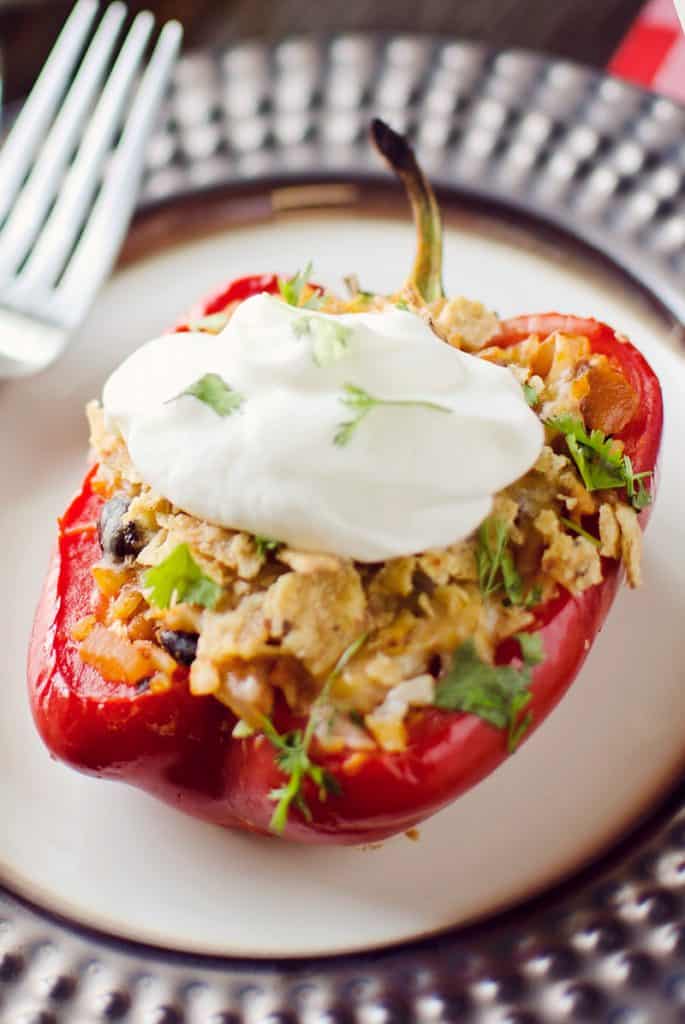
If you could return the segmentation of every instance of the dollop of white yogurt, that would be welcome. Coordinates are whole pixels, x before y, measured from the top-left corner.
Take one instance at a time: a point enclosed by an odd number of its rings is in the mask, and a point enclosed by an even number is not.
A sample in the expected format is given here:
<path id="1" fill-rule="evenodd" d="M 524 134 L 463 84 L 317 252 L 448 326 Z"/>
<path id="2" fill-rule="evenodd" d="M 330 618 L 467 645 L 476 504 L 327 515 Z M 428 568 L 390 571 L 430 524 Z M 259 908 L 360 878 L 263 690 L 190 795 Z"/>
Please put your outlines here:
<path id="1" fill-rule="evenodd" d="M 491 511 L 492 495 L 525 473 L 535 463 L 543 443 L 543 429 L 510 371 L 459 351 L 440 340 L 418 314 L 400 310 L 334 316 L 292 307 L 272 296 L 261 293 L 242 302 L 221 334 L 190 333 L 169 334 L 142 345 L 111 376 L 104 387 L 103 402 L 108 424 L 121 431 L 137 471 L 153 489 L 190 514 L 216 524 L 276 539 L 299 549 L 328 552 L 370 563 L 447 545 L 468 536 Z M 223 415 L 205 401 L 184 392 L 211 373 L 240 397 L 238 408 Z M 351 387 L 390 404 L 375 404 L 356 422 L 360 407 L 349 406 Z M 355 423 L 340 436 L 341 424 Z"/>

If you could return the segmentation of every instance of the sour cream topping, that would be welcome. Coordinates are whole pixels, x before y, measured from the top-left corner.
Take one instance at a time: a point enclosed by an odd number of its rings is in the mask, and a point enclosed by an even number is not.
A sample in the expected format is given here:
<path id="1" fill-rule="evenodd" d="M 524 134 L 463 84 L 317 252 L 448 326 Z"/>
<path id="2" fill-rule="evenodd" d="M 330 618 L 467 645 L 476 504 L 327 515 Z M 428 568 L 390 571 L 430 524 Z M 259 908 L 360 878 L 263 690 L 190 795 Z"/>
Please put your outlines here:
<path id="1" fill-rule="evenodd" d="M 104 387 L 103 402 L 108 424 L 122 432 L 135 468 L 151 487 L 186 512 L 214 524 L 249 531 L 304 550 L 323 551 L 369 563 L 448 545 L 469 535 L 491 511 L 492 495 L 525 473 L 535 463 L 543 443 L 543 429 L 510 371 L 459 351 L 440 340 L 420 316 L 401 310 L 333 316 L 294 307 L 263 293 L 242 302 L 221 334 L 187 333 L 165 335 L 138 348 L 111 376 Z M 217 409 L 203 394 L 208 381 L 235 399 Z"/>

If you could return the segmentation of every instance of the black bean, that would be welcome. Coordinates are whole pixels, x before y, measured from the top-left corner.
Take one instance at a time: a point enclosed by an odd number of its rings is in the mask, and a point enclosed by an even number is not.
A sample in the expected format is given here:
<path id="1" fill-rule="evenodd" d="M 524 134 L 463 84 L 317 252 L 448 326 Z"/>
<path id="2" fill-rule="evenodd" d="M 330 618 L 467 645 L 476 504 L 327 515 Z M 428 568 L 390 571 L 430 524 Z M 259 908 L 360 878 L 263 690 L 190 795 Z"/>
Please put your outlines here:
<path id="1" fill-rule="evenodd" d="M 133 557 L 138 554 L 144 545 L 140 530 L 134 522 L 121 522 L 128 509 L 131 501 L 125 496 L 117 495 L 108 501 L 102 508 L 98 524 L 98 536 L 103 553 L 117 562 L 123 561 L 128 557 Z"/>
<path id="2" fill-rule="evenodd" d="M 160 643 L 169 654 L 179 663 L 185 665 L 191 665 L 195 659 L 197 651 L 198 635 L 193 632 L 169 630 L 161 630 L 158 635 Z"/>

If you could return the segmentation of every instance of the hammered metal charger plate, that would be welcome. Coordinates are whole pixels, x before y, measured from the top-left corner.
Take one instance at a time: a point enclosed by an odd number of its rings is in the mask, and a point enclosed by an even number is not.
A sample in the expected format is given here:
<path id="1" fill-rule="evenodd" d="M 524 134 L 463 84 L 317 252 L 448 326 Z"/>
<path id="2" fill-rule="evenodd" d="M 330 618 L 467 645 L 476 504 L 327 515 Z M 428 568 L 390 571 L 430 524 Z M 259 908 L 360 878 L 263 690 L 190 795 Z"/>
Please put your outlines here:
<path id="1" fill-rule="evenodd" d="M 345 181 L 377 181 L 381 175 L 364 136 L 372 112 L 411 132 L 434 181 L 450 191 L 534 220 L 536 231 L 554 228 L 593 248 L 631 277 L 678 327 L 685 309 L 685 112 L 674 104 L 581 68 L 517 53 L 492 54 L 474 45 L 414 38 L 339 37 L 329 41 L 289 40 L 272 50 L 242 45 L 222 54 L 191 54 L 179 66 L 164 125 L 152 143 L 142 211 L 128 253 L 162 243 L 180 208 L 187 227 L 194 222 L 193 194 L 221 186 L 244 198 L 233 218 L 258 216 L 265 200 L 256 183 L 279 182 L 269 201 L 294 206 L 345 205 Z M 587 1018 L 636 1023 L 680 1019 L 685 1000 L 685 926 L 681 890 L 685 882 L 685 822 L 677 792 L 606 858 L 548 895 L 481 925 L 385 952 L 317 961 L 257 962 L 181 955 L 114 939 L 64 921 L 5 892 L 0 907 L 0 1016 L 9 1022 L 122 1020 L 171 1024 L 183 1021 L 360 1021 L 372 1024 L 409 1020 L 550 1021 Z"/>

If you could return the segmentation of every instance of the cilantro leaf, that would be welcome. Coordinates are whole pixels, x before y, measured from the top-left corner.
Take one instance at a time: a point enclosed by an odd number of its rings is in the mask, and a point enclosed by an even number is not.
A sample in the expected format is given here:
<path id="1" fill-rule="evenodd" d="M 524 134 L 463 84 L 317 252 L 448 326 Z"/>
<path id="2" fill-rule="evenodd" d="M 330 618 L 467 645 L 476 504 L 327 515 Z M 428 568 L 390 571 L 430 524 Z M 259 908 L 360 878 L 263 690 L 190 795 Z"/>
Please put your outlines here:
<path id="1" fill-rule="evenodd" d="M 340 424 L 339 425 L 334 436 L 334 444 L 339 447 L 342 447 L 348 444 L 352 437 L 354 431 L 363 417 L 361 416 L 352 421 L 347 421 Z"/>
<path id="2" fill-rule="evenodd" d="M 481 660 L 477 653 L 474 641 L 470 639 L 464 642 L 455 653 L 450 671 L 440 682 L 436 690 L 435 705 L 445 710 L 470 712 L 487 721 L 498 729 L 508 729 L 512 715 L 512 702 L 515 696 L 527 691 L 530 680 L 530 670 L 526 667 L 519 669 L 512 666 L 495 666 Z"/>
<path id="3" fill-rule="evenodd" d="M 450 671 L 439 683 L 436 690 L 435 705 L 445 710 L 473 713 L 498 729 L 507 731 L 507 744 L 510 752 L 514 750 L 532 721 L 532 716 L 528 715 L 520 721 L 520 714 L 528 705 L 533 697 L 530 688 L 532 666 L 541 662 L 544 658 L 540 634 L 518 634 L 524 664 L 520 667 L 492 665 L 481 660 L 472 639 L 466 640 L 455 653 Z"/>
<path id="4" fill-rule="evenodd" d="M 339 424 L 333 442 L 338 446 L 346 445 L 361 422 L 373 409 L 380 407 L 406 407 L 423 408 L 450 414 L 453 410 L 449 407 L 428 401 L 401 399 L 389 400 L 377 398 L 362 388 L 347 382 L 344 387 L 345 394 L 340 398 L 341 402 L 354 413 L 353 418 Z"/>
<path id="5" fill-rule="evenodd" d="M 363 634 L 346 648 L 327 678 L 319 695 L 312 705 L 306 727 L 280 735 L 269 718 L 263 718 L 263 733 L 276 749 L 276 758 L 279 768 L 287 778 L 286 784 L 270 791 L 269 797 L 276 805 L 270 824 L 271 830 L 279 834 L 284 830 L 290 809 L 293 804 L 300 810 L 306 820 L 310 820 L 311 812 L 302 793 L 302 785 L 307 777 L 318 787 L 320 801 L 325 801 L 328 794 L 339 795 L 342 790 L 337 780 L 320 766 L 311 760 L 308 753 L 316 723 L 311 711 L 327 699 L 332 684 L 349 661 L 366 641 L 368 634 Z"/>
<path id="6" fill-rule="evenodd" d="M 289 305 L 296 306 L 300 306 L 302 295 L 311 275 L 312 269 L 312 264 L 309 260 L 303 270 L 299 271 L 290 279 L 279 279 L 278 285 L 281 296 Z"/>
<path id="7" fill-rule="evenodd" d="M 542 641 L 542 636 L 540 632 L 529 633 L 527 632 L 516 633 L 516 638 L 519 642 L 524 663 L 529 666 L 533 666 L 544 662 L 544 651 Z"/>
<path id="8" fill-rule="evenodd" d="M 253 538 L 258 555 L 263 558 L 266 558 L 268 552 L 273 552 L 282 546 L 282 542 L 262 535 L 254 535 Z"/>
<path id="9" fill-rule="evenodd" d="M 232 390 L 219 374 L 208 373 L 202 376 L 182 392 L 169 401 L 174 401 L 184 396 L 192 396 L 210 407 L 221 417 L 229 416 L 240 408 L 245 399 L 239 392 Z"/>
<path id="10" fill-rule="evenodd" d="M 582 422 L 567 413 L 546 421 L 548 425 L 564 434 L 569 452 L 578 469 L 586 489 L 590 491 L 625 487 L 629 499 L 635 509 L 639 511 L 651 503 L 651 496 L 643 480 L 652 476 L 651 471 L 634 474 L 630 457 L 622 454 L 611 437 L 604 434 L 601 430 L 595 429 L 588 434 Z"/>
<path id="11" fill-rule="evenodd" d="M 564 434 L 569 451 L 577 466 L 586 487 L 589 491 L 623 486 L 625 481 L 622 456 L 611 439 L 606 437 L 602 431 L 594 430 L 588 435 L 581 421 L 568 414 L 564 414 L 547 421 L 548 425 Z"/>
<path id="12" fill-rule="evenodd" d="M 204 574 L 193 558 L 187 544 L 180 544 L 160 563 L 146 572 L 144 578 L 144 586 L 149 592 L 149 599 L 157 608 L 168 608 L 174 601 L 200 605 L 209 608 L 215 608 L 223 589 L 213 580 Z"/>
<path id="13" fill-rule="evenodd" d="M 326 367 L 340 360 L 347 352 L 352 331 L 349 327 L 321 317 L 302 316 L 293 322 L 292 329 L 297 337 L 309 336 L 313 339 L 312 356 L 315 366 Z"/>

